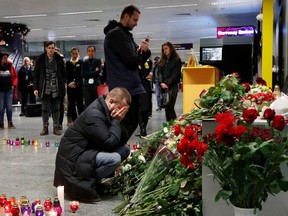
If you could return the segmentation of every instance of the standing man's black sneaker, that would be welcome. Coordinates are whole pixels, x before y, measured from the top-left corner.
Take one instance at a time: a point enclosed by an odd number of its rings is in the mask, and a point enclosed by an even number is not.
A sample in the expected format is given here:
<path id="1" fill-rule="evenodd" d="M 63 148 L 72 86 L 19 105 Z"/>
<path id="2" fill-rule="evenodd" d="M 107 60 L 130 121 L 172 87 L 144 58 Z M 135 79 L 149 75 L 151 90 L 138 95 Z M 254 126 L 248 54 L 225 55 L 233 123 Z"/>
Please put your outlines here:
<path id="1" fill-rule="evenodd" d="M 24 116 L 24 113 L 20 113 L 19 117 L 20 116 Z"/>

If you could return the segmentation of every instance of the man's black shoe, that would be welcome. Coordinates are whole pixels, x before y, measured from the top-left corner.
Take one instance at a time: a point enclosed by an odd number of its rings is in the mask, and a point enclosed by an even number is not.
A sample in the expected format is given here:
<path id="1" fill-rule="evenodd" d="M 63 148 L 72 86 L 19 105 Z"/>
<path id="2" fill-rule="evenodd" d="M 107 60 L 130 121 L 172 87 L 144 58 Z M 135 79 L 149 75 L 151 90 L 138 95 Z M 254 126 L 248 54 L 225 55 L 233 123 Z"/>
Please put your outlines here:
<path id="1" fill-rule="evenodd" d="M 20 116 L 24 116 L 24 113 L 20 113 L 19 117 Z"/>

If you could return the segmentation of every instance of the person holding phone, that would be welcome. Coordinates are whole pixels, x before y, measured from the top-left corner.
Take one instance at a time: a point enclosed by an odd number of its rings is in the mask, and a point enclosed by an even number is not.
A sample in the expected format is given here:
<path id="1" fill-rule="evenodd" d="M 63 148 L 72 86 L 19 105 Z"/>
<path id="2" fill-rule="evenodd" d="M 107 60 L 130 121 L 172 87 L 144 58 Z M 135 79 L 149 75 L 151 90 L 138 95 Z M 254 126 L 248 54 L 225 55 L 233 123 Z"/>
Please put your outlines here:
<path id="1" fill-rule="evenodd" d="M 122 120 L 129 134 L 129 138 L 134 132 L 138 125 L 138 110 L 147 110 L 147 103 L 142 103 L 142 101 L 146 101 L 147 99 L 146 93 L 141 81 L 138 71 L 138 66 L 145 63 L 151 54 L 148 41 L 143 40 L 139 46 L 134 41 L 131 31 L 136 27 L 140 17 L 140 11 L 135 5 L 128 5 L 123 10 L 121 14 L 120 21 L 118 22 L 114 20 L 110 21 L 104 29 L 104 32 L 106 36 L 104 42 L 104 47 L 106 64 L 107 78 L 109 89 L 112 89 L 118 86 L 123 86 L 128 90 L 132 97 L 132 103 L 126 117 Z"/>

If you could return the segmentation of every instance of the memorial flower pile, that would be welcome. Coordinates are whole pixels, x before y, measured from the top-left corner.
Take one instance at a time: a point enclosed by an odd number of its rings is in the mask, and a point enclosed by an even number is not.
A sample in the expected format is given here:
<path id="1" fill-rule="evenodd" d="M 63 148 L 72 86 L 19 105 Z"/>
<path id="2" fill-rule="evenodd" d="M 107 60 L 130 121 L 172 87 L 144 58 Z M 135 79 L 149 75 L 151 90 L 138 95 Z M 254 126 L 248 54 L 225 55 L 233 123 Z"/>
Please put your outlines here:
<path id="1" fill-rule="evenodd" d="M 283 176 L 281 166 L 287 165 L 288 158 L 287 145 L 287 137 L 282 131 L 286 125 L 286 123 L 283 116 L 275 115 L 275 111 L 268 108 L 264 113 L 264 117 L 267 121 L 267 127 L 259 127 L 252 125 L 258 114 L 257 109 L 248 109 L 243 111 L 242 119 L 237 118 L 232 112 L 228 112 L 216 115 L 215 121 L 219 123 L 213 134 L 209 134 L 204 138 L 208 144 L 208 148 L 203 159 L 203 163 L 211 170 L 214 175 L 215 180 L 219 182 L 221 188 L 215 198 L 217 201 L 221 198 L 231 203 L 235 206 L 243 208 L 257 208 L 261 210 L 262 203 L 266 201 L 269 194 L 274 195 L 282 191 L 288 191 L 288 182 Z"/>

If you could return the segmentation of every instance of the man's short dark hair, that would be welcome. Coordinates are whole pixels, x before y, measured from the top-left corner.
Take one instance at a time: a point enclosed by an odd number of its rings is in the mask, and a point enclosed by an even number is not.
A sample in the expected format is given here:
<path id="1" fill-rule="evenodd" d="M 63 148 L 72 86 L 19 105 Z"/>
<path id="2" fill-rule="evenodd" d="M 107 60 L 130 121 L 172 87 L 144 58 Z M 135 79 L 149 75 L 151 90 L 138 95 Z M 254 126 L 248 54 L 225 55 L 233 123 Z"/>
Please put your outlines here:
<path id="1" fill-rule="evenodd" d="M 113 97 L 117 99 L 115 100 L 121 100 L 125 99 L 128 105 L 131 105 L 132 101 L 131 95 L 130 94 L 127 90 L 126 88 L 122 87 L 116 87 L 114 88 L 108 93 L 107 98 L 108 99 Z"/>
<path id="2" fill-rule="evenodd" d="M 45 44 L 45 48 L 53 44 L 54 44 L 55 47 L 56 45 L 57 44 L 53 41 L 47 41 Z"/>
<path id="3" fill-rule="evenodd" d="M 139 8 L 134 5 L 129 5 L 127 6 L 123 9 L 123 10 L 121 14 L 121 18 L 120 16 L 121 20 L 123 18 L 125 14 L 127 14 L 131 17 L 134 13 L 135 11 L 140 14 L 140 12 Z"/>
<path id="4" fill-rule="evenodd" d="M 93 48 L 94 50 L 95 51 L 96 51 L 96 47 L 92 45 L 88 45 L 87 50 L 87 52 L 89 48 Z"/>

